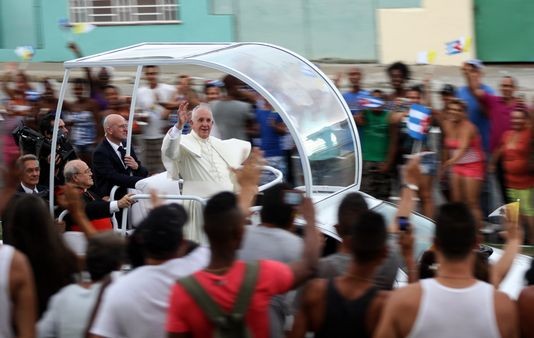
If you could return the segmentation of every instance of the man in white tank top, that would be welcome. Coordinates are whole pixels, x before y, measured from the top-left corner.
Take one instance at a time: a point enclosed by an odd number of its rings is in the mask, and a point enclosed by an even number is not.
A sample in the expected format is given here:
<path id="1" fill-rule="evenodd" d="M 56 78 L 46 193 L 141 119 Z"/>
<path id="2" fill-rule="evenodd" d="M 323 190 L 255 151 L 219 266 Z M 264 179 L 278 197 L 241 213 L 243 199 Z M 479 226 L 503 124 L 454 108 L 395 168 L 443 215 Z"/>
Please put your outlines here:
<path id="1" fill-rule="evenodd" d="M 25 256 L 10 246 L 0 244 L 0 338 L 7 338 L 15 337 L 14 331 L 16 330 L 18 338 L 24 338 L 35 337 L 36 303 L 35 288 L 31 268 Z"/>
<path id="2" fill-rule="evenodd" d="M 439 266 L 436 278 L 427 279 L 395 291 L 387 304 L 375 335 L 375 337 L 408 337 L 415 338 L 426 337 L 439 338 L 462 337 L 517 337 L 518 331 L 517 323 L 518 319 L 516 306 L 504 293 L 497 291 L 489 284 L 476 280 L 473 273 L 475 256 L 475 251 L 478 247 L 476 223 L 470 211 L 464 204 L 450 203 L 442 206 L 436 219 L 436 224 L 434 244 Z"/>

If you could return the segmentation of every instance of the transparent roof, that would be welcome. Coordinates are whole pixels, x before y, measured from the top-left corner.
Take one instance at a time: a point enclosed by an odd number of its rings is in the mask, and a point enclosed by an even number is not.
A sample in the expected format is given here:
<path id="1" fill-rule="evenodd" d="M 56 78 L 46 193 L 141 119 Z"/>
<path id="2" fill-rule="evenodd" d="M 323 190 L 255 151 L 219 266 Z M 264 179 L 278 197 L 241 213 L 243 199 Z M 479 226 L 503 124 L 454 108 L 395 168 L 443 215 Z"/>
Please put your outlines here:
<path id="1" fill-rule="evenodd" d="M 146 43 L 65 62 L 65 68 L 93 67 L 98 66 L 139 66 L 151 64 L 161 65 L 168 64 L 190 64 L 214 68 L 237 77 L 249 85 L 267 99 L 283 119 L 291 133 L 300 155 L 307 193 L 313 194 L 314 186 L 334 186 L 343 187 L 360 184 L 360 159 L 358 134 L 350 112 L 338 90 L 318 68 L 307 60 L 292 52 L 276 46 L 262 43 L 206 44 L 188 44 Z"/>

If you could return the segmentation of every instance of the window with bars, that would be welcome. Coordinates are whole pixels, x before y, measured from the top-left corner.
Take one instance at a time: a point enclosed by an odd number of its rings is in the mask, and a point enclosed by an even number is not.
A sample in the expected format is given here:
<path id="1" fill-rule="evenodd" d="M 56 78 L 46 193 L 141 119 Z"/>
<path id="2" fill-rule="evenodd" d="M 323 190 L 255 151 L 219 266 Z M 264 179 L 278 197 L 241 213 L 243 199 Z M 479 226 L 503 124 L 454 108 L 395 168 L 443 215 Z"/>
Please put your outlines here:
<path id="1" fill-rule="evenodd" d="M 180 22 L 179 17 L 179 0 L 69 0 L 70 10 L 70 21 L 74 23 L 89 23 L 97 25 L 114 25 L 137 24 L 164 23 L 173 23 Z"/>

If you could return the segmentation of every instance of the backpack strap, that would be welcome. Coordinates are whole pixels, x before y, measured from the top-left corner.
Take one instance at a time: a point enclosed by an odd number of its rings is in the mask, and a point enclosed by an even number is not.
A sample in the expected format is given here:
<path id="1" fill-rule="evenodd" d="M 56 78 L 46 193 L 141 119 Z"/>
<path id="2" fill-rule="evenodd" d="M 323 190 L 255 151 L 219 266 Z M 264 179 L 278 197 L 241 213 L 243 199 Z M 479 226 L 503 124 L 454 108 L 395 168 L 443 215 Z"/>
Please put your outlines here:
<path id="1" fill-rule="evenodd" d="M 193 298 L 196 303 L 208 317 L 213 324 L 223 326 L 223 327 L 227 325 L 227 316 L 230 315 L 221 309 L 221 308 L 202 287 L 192 275 L 185 278 L 178 280 L 178 284 L 182 285 L 189 295 Z M 247 263 L 244 277 L 231 314 L 232 319 L 236 319 L 239 320 L 243 318 L 248 308 L 256 284 L 259 268 L 258 262 L 254 262 L 250 263 Z"/>
<path id="2" fill-rule="evenodd" d="M 220 321 L 224 318 L 226 314 L 215 301 L 211 298 L 194 277 L 193 275 L 184 278 L 177 281 L 187 292 L 194 300 L 196 304 L 197 304 L 210 320 L 214 325 L 220 324 Z"/>
<path id="3" fill-rule="evenodd" d="M 259 269 L 259 265 L 258 261 L 256 261 L 247 263 L 246 268 L 245 275 L 238 294 L 231 314 L 235 317 L 236 316 L 243 318 L 248 309 L 256 284 L 258 276 Z"/>

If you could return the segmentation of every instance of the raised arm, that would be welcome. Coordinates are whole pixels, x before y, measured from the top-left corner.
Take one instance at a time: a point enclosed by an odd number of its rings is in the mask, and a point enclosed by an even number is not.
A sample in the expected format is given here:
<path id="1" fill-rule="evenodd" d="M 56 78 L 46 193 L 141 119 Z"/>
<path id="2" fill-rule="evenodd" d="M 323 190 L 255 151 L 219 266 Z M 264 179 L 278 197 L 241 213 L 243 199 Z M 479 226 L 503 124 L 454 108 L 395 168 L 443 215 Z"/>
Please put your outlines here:
<path id="1" fill-rule="evenodd" d="M 173 179 L 179 179 L 179 168 L 177 162 L 181 154 L 180 150 L 180 146 L 182 130 L 186 122 L 190 120 L 191 116 L 191 113 L 187 111 L 188 105 L 187 101 L 180 104 L 178 114 L 178 122 L 169 130 L 165 136 L 162 144 L 161 153 L 162 161 L 169 176 Z"/>
<path id="2" fill-rule="evenodd" d="M 232 170 L 236 176 L 237 181 L 240 187 L 240 191 L 238 197 L 240 207 L 244 215 L 248 215 L 250 212 L 250 207 L 252 207 L 256 196 L 261 175 L 261 167 L 265 162 L 260 149 L 254 147 L 249 157 L 244 163 L 242 168 L 238 169 L 232 169 Z"/>
<path id="3" fill-rule="evenodd" d="M 503 249 L 503 253 L 499 260 L 491 267 L 490 274 L 490 283 L 496 288 L 498 288 L 500 284 L 504 279 L 509 271 L 513 263 L 516 256 L 520 251 L 523 236 L 519 224 L 519 215 L 517 215 L 515 220 L 507 213 L 506 221 L 505 221 L 507 233 L 507 237 L 505 245 Z"/>
<path id="4" fill-rule="evenodd" d="M 72 219 L 82 230 L 87 238 L 88 238 L 97 233 L 97 231 L 89 220 L 86 214 L 85 209 L 84 203 L 81 197 L 80 189 L 70 184 L 66 184 L 64 189 L 65 199 L 65 205 Z"/>
<path id="5" fill-rule="evenodd" d="M 321 248 L 321 235 L 315 225 L 315 211 L 312 200 L 306 197 L 300 206 L 298 211 L 306 221 L 304 239 L 304 245 L 302 255 L 300 260 L 289 264 L 294 276 L 294 281 L 293 288 L 297 287 L 314 275 L 317 265 Z"/>
<path id="6" fill-rule="evenodd" d="M 403 258 L 404 258 L 408 274 L 408 278 L 410 283 L 414 282 L 418 280 L 416 264 L 413 255 L 413 249 L 414 239 L 412 235 L 413 230 L 411 226 L 405 231 L 400 231 L 400 226 L 398 222 L 399 217 L 409 218 L 415 206 L 415 197 L 417 197 L 417 191 L 414 189 L 418 187 L 421 178 L 420 165 L 420 156 L 414 156 L 407 164 L 404 171 L 404 184 L 401 190 L 401 198 L 397 209 L 396 220 L 393 226 L 389 228 L 394 232 L 399 231 L 399 244 Z"/>

